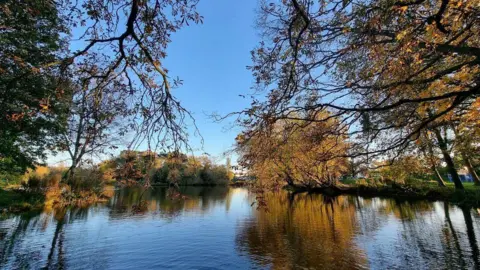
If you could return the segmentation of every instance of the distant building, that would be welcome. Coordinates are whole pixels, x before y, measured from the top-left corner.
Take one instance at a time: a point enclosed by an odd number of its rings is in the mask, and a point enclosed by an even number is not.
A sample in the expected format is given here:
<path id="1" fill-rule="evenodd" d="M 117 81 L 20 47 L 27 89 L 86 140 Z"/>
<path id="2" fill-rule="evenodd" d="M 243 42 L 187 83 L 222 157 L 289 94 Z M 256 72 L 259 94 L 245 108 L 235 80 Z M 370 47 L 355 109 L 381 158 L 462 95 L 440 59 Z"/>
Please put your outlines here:
<path id="1" fill-rule="evenodd" d="M 236 178 L 244 177 L 248 175 L 248 169 L 243 167 L 239 165 L 233 165 L 235 166 L 231 166 L 230 168 L 234 174 Z"/>
<path id="2" fill-rule="evenodd" d="M 457 172 L 461 181 L 464 182 L 473 182 L 473 178 L 471 174 L 464 168 L 461 169 L 457 171 L 459 172 Z M 451 174 L 447 174 L 447 176 L 450 182 L 454 181 L 453 180 Z"/>

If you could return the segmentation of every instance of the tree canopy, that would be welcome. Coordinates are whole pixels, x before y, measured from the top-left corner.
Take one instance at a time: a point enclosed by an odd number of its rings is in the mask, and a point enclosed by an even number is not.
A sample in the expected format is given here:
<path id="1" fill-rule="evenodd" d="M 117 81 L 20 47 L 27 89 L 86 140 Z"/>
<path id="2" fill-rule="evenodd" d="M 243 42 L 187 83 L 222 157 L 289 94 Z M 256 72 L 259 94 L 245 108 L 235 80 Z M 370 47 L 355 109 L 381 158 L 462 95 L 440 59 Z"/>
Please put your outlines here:
<path id="1" fill-rule="evenodd" d="M 0 4 L 0 151 L 0 170 L 10 172 L 23 172 L 27 167 L 31 167 L 37 162 L 39 157 L 45 157 L 46 148 L 53 149 L 55 138 L 63 128 L 65 122 L 66 110 L 64 101 L 69 95 L 62 87 L 62 81 L 58 67 L 49 66 L 49 64 L 61 58 L 66 47 L 61 36 L 68 32 L 64 27 L 64 23 L 59 17 L 57 7 L 48 1 L 26 0 L 22 1 L 7 1 Z"/>
<path id="2" fill-rule="evenodd" d="M 252 100 L 252 107 L 242 112 L 249 118 L 243 121 L 249 125 L 271 124 L 280 119 L 288 119 L 291 112 L 319 111 L 330 110 L 333 114 L 342 118 L 342 126 L 352 138 L 368 138 L 369 147 L 357 154 L 383 155 L 406 147 L 419 136 L 420 132 L 462 106 L 468 110 L 472 110 L 480 92 L 479 79 L 480 50 L 478 1 L 395 1 L 385 0 L 363 1 L 306 1 L 292 0 L 279 3 L 266 1 L 262 4 L 258 24 L 265 38 L 252 53 L 254 64 L 251 69 L 256 79 L 258 92 L 266 91 L 266 100 Z M 314 122 L 320 120 L 315 118 L 303 118 L 307 121 Z"/>
<path id="3" fill-rule="evenodd" d="M 258 179 L 261 184 L 267 184 L 282 185 L 284 181 L 290 185 L 301 185 L 310 187 L 335 185 L 341 175 L 347 172 L 347 151 L 349 147 L 343 134 L 337 130 L 339 123 L 337 118 L 330 118 L 329 121 L 322 121 L 310 124 L 302 120 L 284 120 L 276 122 L 271 129 L 266 130 L 258 129 L 245 131 L 237 136 L 237 151 L 240 155 L 240 163 L 249 169 Z M 325 113 L 317 115 L 319 119 L 327 117 Z"/>

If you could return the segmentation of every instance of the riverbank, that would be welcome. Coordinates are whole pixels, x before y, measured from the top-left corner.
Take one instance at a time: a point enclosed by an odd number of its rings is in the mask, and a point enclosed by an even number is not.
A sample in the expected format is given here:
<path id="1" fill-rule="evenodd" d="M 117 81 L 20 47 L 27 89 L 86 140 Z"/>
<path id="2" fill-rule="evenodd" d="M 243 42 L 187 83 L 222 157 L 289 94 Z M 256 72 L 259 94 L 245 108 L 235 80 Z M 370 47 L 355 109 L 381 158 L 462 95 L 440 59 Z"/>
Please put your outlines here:
<path id="1" fill-rule="evenodd" d="M 14 189 L 4 189 L 0 188 L 0 207 L 1 213 L 15 213 L 32 211 L 39 210 L 43 208 L 45 202 L 45 198 L 44 194 L 39 193 L 35 193 L 25 192 L 20 190 Z"/>
<path id="2" fill-rule="evenodd" d="M 213 187 L 217 186 L 222 187 L 228 186 L 231 184 L 226 184 L 204 183 L 194 183 L 192 184 L 179 184 L 176 186 L 181 187 Z M 175 187 L 175 185 L 174 184 L 160 183 L 155 183 L 150 185 L 153 187 Z"/>
<path id="3" fill-rule="evenodd" d="M 357 195 L 365 197 L 374 197 L 393 198 L 413 200 L 447 201 L 461 206 L 478 208 L 480 205 L 480 187 L 475 186 L 471 183 L 464 183 L 465 189 L 463 192 L 455 191 L 454 185 L 448 182 L 446 187 L 440 187 L 433 183 L 421 183 L 406 185 L 393 184 L 387 185 L 376 185 L 360 183 L 342 183 L 334 187 L 314 188 L 309 189 L 304 187 L 296 186 L 288 186 L 285 188 L 294 193 L 319 193 L 332 196 L 336 196 L 346 194 Z M 74 193 L 69 191 L 63 193 L 58 190 L 52 190 L 45 192 L 28 192 L 22 189 L 8 188 L 0 189 L 0 213 L 16 213 L 42 210 L 47 205 L 55 207 L 65 207 L 74 205 L 79 206 L 87 206 L 91 204 L 98 203 L 107 202 L 114 192 L 114 186 L 109 186 L 101 192 L 83 191 Z M 220 186 L 241 187 L 248 186 L 247 182 L 235 182 L 228 185 L 222 185 Z M 219 186 L 217 185 L 197 185 L 181 185 L 184 186 L 210 186 Z M 167 185 L 157 185 L 152 186 L 159 187 L 164 187 Z"/>
<path id="4" fill-rule="evenodd" d="M 50 207 L 87 206 L 91 204 L 108 202 L 114 191 L 113 187 L 106 188 L 100 193 L 93 191 L 88 191 L 72 192 L 67 189 L 62 191 L 59 189 L 48 189 L 44 191 L 28 191 L 18 188 L 13 187 L 11 188 L 0 188 L 0 213 L 4 214 L 11 213 L 33 212 L 40 211 L 46 207 Z"/>
<path id="5" fill-rule="evenodd" d="M 460 206 L 480 208 L 480 187 L 472 184 L 474 183 L 464 183 L 465 191 L 457 191 L 452 183 L 446 183 L 447 187 L 441 187 L 434 183 L 429 182 L 427 183 L 406 184 L 402 185 L 393 183 L 389 185 L 370 185 L 350 183 L 351 184 L 340 184 L 334 187 L 313 188 L 309 189 L 304 187 L 293 186 L 288 186 L 285 188 L 295 193 L 305 192 L 314 193 L 320 193 L 332 196 L 347 194 L 357 195 L 365 197 L 380 197 L 404 199 L 415 200 L 446 201 L 453 203 Z"/>
<path id="6" fill-rule="evenodd" d="M 115 187 L 126 187 L 143 186 L 134 180 L 129 182 L 119 182 L 116 186 L 112 185 L 106 185 L 101 191 L 94 189 L 88 190 L 72 191 L 69 186 L 63 184 L 63 187 L 47 188 L 41 191 L 28 191 L 18 186 L 13 186 L 0 188 L 0 214 L 29 212 L 40 211 L 46 207 L 61 207 L 76 206 L 83 207 L 97 203 L 106 203 L 113 195 Z M 222 184 L 208 184 L 202 183 L 200 184 L 178 185 L 178 187 L 226 187 L 233 186 L 238 187 L 238 185 Z M 157 183 L 150 186 L 155 187 L 162 188 L 172 186 L 168 184 L 161 184 Z"/>

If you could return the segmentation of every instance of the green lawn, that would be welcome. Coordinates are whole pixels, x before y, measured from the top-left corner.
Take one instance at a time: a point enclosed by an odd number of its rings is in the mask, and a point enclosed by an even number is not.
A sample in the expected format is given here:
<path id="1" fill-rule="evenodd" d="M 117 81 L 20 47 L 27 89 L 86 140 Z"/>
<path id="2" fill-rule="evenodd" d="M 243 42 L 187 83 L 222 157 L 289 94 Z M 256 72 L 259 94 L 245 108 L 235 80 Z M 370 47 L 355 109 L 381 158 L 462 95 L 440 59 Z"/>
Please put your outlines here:
<path id="1" fill-rule="evenodd" d="M 465 190 L 463 191 L 459 191 L 455 190 L 454 182 L 446 182 L 446 187 L 439 187 L 436 181 L 422 181 L 412 182 L 408 184 L 388 184 L 368 179 L 357 181 L 353 181 L 349 180 L 341 182 L 356 190 L 372 195 L 376 194 L 386 196 L 399 196 L 432 199 L 445 200 L 463 206 L 480 207 L 480 186 L 475 186 L 473 182 L 463 183 Z"/>
<path id="2" fill-rule="evenodd" d="M 463 185 L 466 191 L 467 190 L 475 190 L 473 191 L 478 190 L 476 191 L 480 190 L 480 186 L 475 186 L 473 182 L 465 182 L 467 183 L 463 183 Z M 446 182 L 446 186 L 450 188 L 454 188 L 455 187 L 453 182 Z"/>

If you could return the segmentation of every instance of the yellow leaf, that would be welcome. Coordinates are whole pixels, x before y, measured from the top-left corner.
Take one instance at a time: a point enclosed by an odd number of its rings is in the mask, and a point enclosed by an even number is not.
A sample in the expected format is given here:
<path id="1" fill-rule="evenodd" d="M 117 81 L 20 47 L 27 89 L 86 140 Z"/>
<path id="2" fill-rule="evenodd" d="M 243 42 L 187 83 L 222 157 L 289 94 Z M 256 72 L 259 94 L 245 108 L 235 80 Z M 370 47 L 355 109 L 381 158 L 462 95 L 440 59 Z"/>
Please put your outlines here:
<path id="1" fill-rule="evenodd" d="M 396 35 L 396 39 L 399 40 L 403 39 L 407 34 L 407 31 L 405 30 L 403 31 L 402 31 Z"/>

